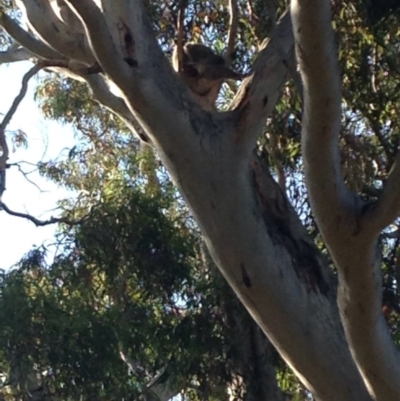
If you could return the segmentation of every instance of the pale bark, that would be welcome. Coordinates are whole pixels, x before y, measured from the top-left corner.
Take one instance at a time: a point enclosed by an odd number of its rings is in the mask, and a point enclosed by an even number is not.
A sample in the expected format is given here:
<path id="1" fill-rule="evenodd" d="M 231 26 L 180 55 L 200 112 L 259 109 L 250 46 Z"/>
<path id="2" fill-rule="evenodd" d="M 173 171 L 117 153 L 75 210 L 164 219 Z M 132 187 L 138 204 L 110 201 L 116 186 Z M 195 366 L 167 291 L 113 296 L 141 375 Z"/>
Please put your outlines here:
<path id="1" fill-rule="evenodd" d="M 89 65 L 93 65 L 94 58 L 87 46 L 84 34 L 79 32 L 75 32 L 70 29 L 62 22 L 58 19 L 49 1 L 29 0 L 16 0 L 16 4 L 25 14 L 29 27 L 45 44 L 59 53 L 71 59 L 71 61 L 77 61 Z"/>
<path id="2" fill-rule="evenodd" d="M 294 31 L 300 67 L 304 85 L 304 111 L 302 131 L 304 160 L 306 181 L 313 212 L 325 242 L 339 271 L 339 302 L 341 317 L 353 357 L 361 373 L 369 391 L 375 400 L 392 401 L 400 399 L 400 360 L 398 351 L 391 339 L 390 333 L 381 311 L 381 261 L 377 244 L 378 236 L 383 228 L 399 215 L 399 166 L 395 166 L 381 195 L 375 204 L 366 205 L 356 194 L 351 193 L 344 183 L 340 169 L 339 144 L 339 136 L 341 113 L 341 87 L 333 31 L 330 24 L 330 1 L 292 0 L 292 14 L 294 18 Z"/>
<path id="3" fill-rule="evenodd" d="M 99 75 L 94 75 L 92 76 L 87 76 L 86 80 L 94 96 L 97 101 L 119 117 L 127 126 L 135 134 L 144 142 L 150 144 L 150 140 L 144 130 L 139 123 L 134 117 L 127 107 L 124 101 L 119 97 L 113 94 L 104 79 L 104 78 Z"/>
<path id="4" fill-rule="evenodd" d="M 0 13 L 0 24 L 9 35 L 17 42 L 27 50 L 41 58 L 48 59 L 55 59 L 62 58 L 61 54 L 56 52 L 40 41 L 35 39 L 31 34 L 26 31 L 20 26 L 12 19 L 4 13 Z"/>
<path id="5" fill-rule="evenodd" d="M 287 77 L 287 66 L 292 57 L 293 39 L 290 18 L 287 14 L 277 26 L 270 40 L 266 42 L 254 66 L 254 74 L 244 82 L 228 113 L 205 112 L 195 101 L 188 89 L 173 71 L 154 38 L 144 4 L 141 0 L 103 0 L 101 9 L 91 0 L 66 0 L 82 21 L 87 37 L 83 39 L 68 30 L 68 26 L 57 18 L 47 1 L 19 0 L 24 4 L 30 23 L 45 45 L 68 59 L 70 71 L 74 72 L 76 63 L 87 66 L 98 63 L 106 77 L 119 88 L 121 99 L 108 92 L 104 82 L 85 75 L 81 68 L 78 74 L 90 83 L 95 97 L 132 126 L 136 122 L 157 150 L 196 218 L 214 259 L 242 302 L 285 360 L 311 392 L 321 401 L 400 400 L 399 364 L 397 353 L 381 314 L 380 266 L 376 245 L 379 229 L 397 214 L 398 183 L 396 167 L 384 193 L 375 208 L 381 211 L 389 205 L 390 214 L 371 216 L 360 200 L 346 188 L 341 177 L 337 135 L 340 127 L 340 84 L 329 19 L 329 1 L 293 1 L 294 28 L 304 85 L 304 104 L 303 146 L 305 170 L 311 205 L 324 239 L 338 269 L 340 278 L 340 316 L 336 303 L 336 287 L 327 265 L 302 226 L 298 217 L 264 165 L 251 153 Z M 38 15 L 39 8 L 48 18 Z M 26 40 L 28 50 L 35 53 Z M 344 325 L 347 341 L 343 331 L 341 318 Z"/>
<path id="6" fill-rule="evenodd" d="M 293 42 L 291 18 L 289 12 L 286 12 L 273 32 L 271 38 L 264 41 L 253 67 L 254 73 L 243 83 L 231 105 L 231 109 L 235 110 L 240 124 L 238 128 L 241 133 L 238 139 L 240 142 L 240 149 L 248 155 L 253 150 L 255 142 L 259 136 L 265 124 L 266 117 L 272 112 L 280 95 L 280 90 L 287 79 L 287 66 L 293 55 Z"/>

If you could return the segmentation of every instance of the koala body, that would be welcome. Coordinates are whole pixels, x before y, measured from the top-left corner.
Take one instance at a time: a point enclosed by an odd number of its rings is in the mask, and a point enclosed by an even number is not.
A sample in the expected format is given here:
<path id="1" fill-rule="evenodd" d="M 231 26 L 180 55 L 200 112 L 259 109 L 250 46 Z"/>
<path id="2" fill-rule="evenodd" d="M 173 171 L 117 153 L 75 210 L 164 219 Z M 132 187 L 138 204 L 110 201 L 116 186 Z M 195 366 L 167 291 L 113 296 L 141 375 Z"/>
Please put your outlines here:
<path id="1" fill-rule="evenodd" d="M 232 70 L 227 64 L 225 58 L 213 52 L 213 50 L 206 46 L 201 44 L 197 44 L 188 42 L 183 46 L 181 66 L 179 64 L 177 47 L 175 47 L 172 60 L 173 67 L 181 76 L 189 88 L 197 97 L 204 108 L 213 109 L 220 87 L 223 81 L 231 79 L 243 79 L 244 76 Z"/>

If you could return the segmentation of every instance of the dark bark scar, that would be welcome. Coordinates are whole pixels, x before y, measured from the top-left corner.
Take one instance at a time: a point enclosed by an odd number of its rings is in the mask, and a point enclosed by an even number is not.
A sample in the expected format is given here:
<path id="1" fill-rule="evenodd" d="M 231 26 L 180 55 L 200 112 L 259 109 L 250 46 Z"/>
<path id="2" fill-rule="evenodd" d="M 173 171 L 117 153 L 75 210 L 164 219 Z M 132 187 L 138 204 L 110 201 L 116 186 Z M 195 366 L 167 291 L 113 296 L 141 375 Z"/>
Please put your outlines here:
<path id="1" fill-rule="evenodd" d="M 251 288 L 252 286 L 252 284 L 249 276 L 247 272 L 243 263 L 240 264 L 240 265 L 242 277 L 242 281 L 244 285 L 248 288 Z"/>
<path id="2" fill-rule="evenodd" d="M 52 26 L 54 30 L 58 33 L 60 32 L 59 29 L 55 23 L 52 23 Z"/>
<path id="3" fill-rule="evenodd" d="M 124 58 L 125 62 L 131 67 L 138 67 L 138 65 L 137 61 L 132 58 L 126 58 L 128 57 Z"/>
<path id="4" fill-rule="evenodd" d="M 119 32 L 121 45 L 124 51 L 125 56 L 124 59 L 130 67 L 138 67 L 138 63 L 134 56 L 135 48 L 135 43 L 133 35 L 130 29 L 124 21 L 120 20 L 117 26 Z"/>

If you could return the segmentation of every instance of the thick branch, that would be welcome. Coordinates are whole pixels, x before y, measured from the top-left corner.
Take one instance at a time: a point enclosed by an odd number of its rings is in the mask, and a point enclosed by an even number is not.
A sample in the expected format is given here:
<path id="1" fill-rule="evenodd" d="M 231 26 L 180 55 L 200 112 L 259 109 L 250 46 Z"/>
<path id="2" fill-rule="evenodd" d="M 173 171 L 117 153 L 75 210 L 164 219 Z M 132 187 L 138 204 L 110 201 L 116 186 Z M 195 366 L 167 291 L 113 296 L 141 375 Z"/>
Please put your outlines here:
<path id="1" fill-rule="evenodd" d="M 82 63 L 89 66 L 95 62 L 93 55 L 88 47 L 85 43 L 85 38 L 83 33 L 71 31 L 68 26 L 63 23 L 56 15 L 48 0 L 39 1 L 21 0 L 16 0 L 17 5 L 24 11 L 31 28 L 40 38 L 45 43 L 59 53 L 74 61 Z"/>
<path id="2" fill-rule="evenodd" d="M 162 151 L 175 153 L 180 149 L 179 156 L 182 157 L 194 147 L 192 121 L 200 120 L 206 113 L 196 104 L 187 87 L 173 72 L 172 68 L 162 51 L 154 36 L 145 5 L 141 0 L 126 1 L 122 0 L 103 1 L 104 14 L 92 7 L 92 2 L 85 0 L 67 0 L 82 20 L 99 63 L 107 74 L 118 87 L 127 106 L 142 127 L 153 135 L 151 139 L 153 143 L 157 141 L 162 142 Z M 181 113 L 185 108 L 187 113 Z"/>
<path id="3" fill-rule="evenodd" d="M 394 401 L 400 399 L 400 386 L 398 380 L 400 373 L 400 358 L 398 350 L 393 343 L 389 329 L 382 313 L 382 288 L 380 252 L 376 243 L 370 241 L 364 236 L 353 235 L 343 239 L 348 242 L 339 249 L 335 249 L 332 253 L 339 271 L 340 284 L 338 292 L 338 302 L 345 331 L 355 361 L 374 400 L 379 401 Z"/>
<path id="4" fill-rule="evenodd" d="M 287 66 L 294 49 L 293 35 L 290 15 L 287 11 L 278 24 L 271 38 L 263 43 L 262 48 L 254 64 L 254 72 L 252 76 L 245 80 L 237 94 L 231 105 L 231 109 L 235 110 L 238 117 L 239 140 L 243 149 L 249 154 L 252 150 L 265 125 L 267 116 L 271 113 L 281 93 L 281 90 L 287 78 Z"/>
<path id="5" fill-rule="evenodd" d="M 91 0 L 67 0 L 66 2 L 73 8 L 80 17 L 85 28 L 92 49 L 98 61 L 105 73 L 109 75 L 118 86 L 132 79 L 131 70 L 126 63 L 122 64 L 120 56 L 113 42 L 102 12 Z"/>
<path id="6" fill-rule="evenodd" d="M 200 223 L 212 255 L 237 294 L 285 360 L 316 398 L 321 401 L 370 400 L 352 359 L 343 333 L 335 300 L 335 287 L 329 277 L 328 269 L 283 193 L 270 175 L 266 166 L 257 159 L 253 161 L 251 171 L 236 172 L 237 158 L 231 159 L 225 148 L 220 149 L 219 141 L 209 162 L 204 164 L 195 180 L 187 183 L 185 173 L 181 181 L 190 205 Z M 220 160 L 231 161 L 228 167 Z"/>
<path id="7" fill-rule="evenodd" d="M 304 112 L 302 126 L 302 146 L 304 158 L 304 169 L 308 191 L 317 222 L 322 223 L 328 228 L 337 225 L 338 214 L 343 215 L 345 219 L 349 217 L 347 212 L 353 213 L 353 200 L 344 184 L 341 173 L 338 139 L 341 121 L 341 86 L 333 32 L 330 21 L 331 14 L 329 1 L 298 1 L 291 2 L 291 8 L 297 55 L 303 82 L 304 96 Z M 345 204 L 350 210 L 342 209 Z"/>
<path id="8" fill-rule="evenodd" d="M 351 348 L 353 357 L 374 400 L 381 401 L 394 401 L 400 399 L 400 362 L 398 352 L 393 345 L 389 331 L 381 312 L 381 273 L 377 247 L 377 232 L 368 225 L 368 221 L 362 217 L 364 204 L 345 187 L 340 170 L 339 139 L 341 112 L 341 89 L 337 58 L 335 53 L 333 32 L 330 21 L 330 1 L 312 0 L 293 0 L 291 5 L 296 46 L 304 88 L 304 111 L 302 133 L 302 144 L 305 176 L 312 209 L 323 237 L 339 272 L 338 302 L 347 339 Z"/>
<path id="9" fill-rule="evenodd" d="M 99 75 L 90 75 L 85 78 L 88 84 L 93 93 L 95 100 L 96 100 L 124 121 L 127 126 L 131 131 L 136 133 L 139 138 L 150 145 L 150 139 L 139 123 L 134 117 L 127 107 L 123 99 L 114 95 L 109 89 L 103 78 Z"/>
<path id="10" fill-rule="evenodd" d="M 10 36 L 22 46 L 30 52 L 37 56 L 41 58 L 50 59 L 62 59 L 63 57 L 61 54 L 55 51 L 41 42 L 37 40 L 31 35 L 21 27 L 11 18 L 4 13 L 0 13 L 0 24 Z"/>

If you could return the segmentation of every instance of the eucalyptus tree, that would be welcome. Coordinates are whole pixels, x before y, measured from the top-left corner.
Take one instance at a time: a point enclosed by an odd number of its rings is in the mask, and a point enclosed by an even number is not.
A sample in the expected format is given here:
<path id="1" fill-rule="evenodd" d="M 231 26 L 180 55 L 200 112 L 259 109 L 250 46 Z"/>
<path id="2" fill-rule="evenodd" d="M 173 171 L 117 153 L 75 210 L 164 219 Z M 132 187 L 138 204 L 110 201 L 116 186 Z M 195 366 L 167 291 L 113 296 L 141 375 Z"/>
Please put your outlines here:
<path id="1" fill-rule="evenodd" d="M 397 71 L 396 57 L 381 50 L 396 36 L 396 28 L 381 36 L 374 13 L 369 14 L 372 38 L 365 35 L 366 44 L 378 38 L 372 50 L 359 55 L 363 60 L 347 58 L 345 48 L 337 55 L 336 42 L 356 32 L 350 12 L 364 6 L 368 12 L 374 7 L 364 2 L 339 2 L 334 4 L 343 20 L 336 39 L 331 22 L 332 9 L 329 1 L 293 0 L 277 24 L 270 6 L 268 15 L 272 27 L 268 40 L 261 43 L 250 73 L 235 93 L 227 110 L 222 112 L 191 91 L 172 68 L 163 51 L 167 45 L 156 38 L 157 28 L 171 8 L 156 9 L 141 0 L 84 0 L 46 1 L 20 0 L 16 2 L 26 17 L 28 29 L 24 29 L 7 13 L 1 12 L 0 23 L 16 43 L 2 59 L 9 62 L 29 58 L 37 68 L 54 69 L 87 83 L 95 99 L 121 118 L 148 145 L 154 147 L 186 201 L 199 226 L 212 257 L 238 297 L 290 367 L 317 400 L 396 400 L 400 397 L 398 352 L 382 312 L 381 233 L 398 218 L 400 203 L 399 168 L 394 143 L 387 139 L 397 104 L 390 103 L 377 117 L 376 104 L 383 90 L 385 77 Z M 309 202 L 322 239 L 334 264 L 338 280 L 333 275 L 326 257 L 319 251 L 284 192 L 282 174 L 279 185 L 263 159 L 255 150 L 288 80 L 295 82 L 303 101 L 303 116 L 290 115 L 290 121 L 297 119 L 301 122 L 302 163 Z M 360 132 L 374 132 L 384 150 L 373 181 L 376 185 L 369 194 L 351 186 L 341 167 L 352 164 L 340 154 L 343 124 L 359 112 L 364 118 L 348 141 L 359 142 Z M 353 104 L 354 81 L 364 85 L 366 75 L 375 97 L 363 106 Z M 231 0 L 226 62 L 231 62 L 238 6 Z M 348 62 L 348 71 L 355 66 L 360 67 L 353 76 L 340 74 L 339 62 Z M 388 1 L 383 18 L 395 18 L 395 6 Z M 3 133 L 1 167 L 4 171 L 7 148 Z M 210 87 L 218 90 L 223 81 L 219 80 Z M 254 16 L 251 1 L 246 15 Z M 194 16 L 197 10 L 195 1 L 190 11 Z M 358 87 L 360 96 L 368 89 Z M 199 73 L 198 79 L 208 79 Z M 151 16 L 159 22 L 152 24 Z"/>

